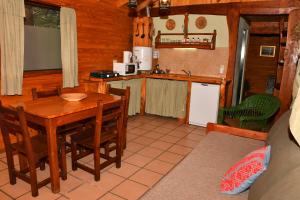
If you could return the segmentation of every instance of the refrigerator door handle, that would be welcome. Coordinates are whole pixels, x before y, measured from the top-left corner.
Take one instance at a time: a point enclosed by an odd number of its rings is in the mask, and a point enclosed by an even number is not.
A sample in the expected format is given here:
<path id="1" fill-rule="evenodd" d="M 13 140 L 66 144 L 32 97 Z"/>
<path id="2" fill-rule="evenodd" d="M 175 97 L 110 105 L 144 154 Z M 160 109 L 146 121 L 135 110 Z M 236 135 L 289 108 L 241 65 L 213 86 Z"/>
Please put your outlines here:
<path id="1" fill-rule="evenodd" d="M 208 84 L 206 83 L 201 83 L 202 86 L 208 86 Z"/>

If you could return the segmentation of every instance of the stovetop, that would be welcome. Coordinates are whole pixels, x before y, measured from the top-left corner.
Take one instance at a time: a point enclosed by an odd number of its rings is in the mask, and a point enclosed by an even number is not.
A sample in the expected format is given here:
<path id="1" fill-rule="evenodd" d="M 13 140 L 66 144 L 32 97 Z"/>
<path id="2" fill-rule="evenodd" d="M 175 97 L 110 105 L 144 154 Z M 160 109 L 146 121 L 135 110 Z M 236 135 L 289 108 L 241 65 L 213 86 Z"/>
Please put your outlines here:
<path id="1" fill-rule="evenodd" d="M 96 78 L 107 78 L 118 77 L 119 75 L 120 74 L 110 70 L 97 70 L 99 71 L 94 71 L 90 73 L 90 76 Z"/>

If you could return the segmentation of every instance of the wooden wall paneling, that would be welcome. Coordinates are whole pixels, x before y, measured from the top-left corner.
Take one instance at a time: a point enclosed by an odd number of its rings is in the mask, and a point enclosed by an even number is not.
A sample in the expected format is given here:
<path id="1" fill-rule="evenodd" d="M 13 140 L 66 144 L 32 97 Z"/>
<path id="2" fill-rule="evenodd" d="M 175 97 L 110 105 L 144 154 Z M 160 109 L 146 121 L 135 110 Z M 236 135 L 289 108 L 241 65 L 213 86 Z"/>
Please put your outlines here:
<path id="1" fill-rule="evenodd" d="M 279 35 L 275 36 L 250 35 L 250 38 L 248 48 L 248 52 L 246 61 L 245 74 L 245 81 L 247 81 L 249 85 L 248 95 L 255 93 L 263 93 L 266 91 L 267 81 L 270 75 L 276 77 L 278 57 L 279 53 Z M 276 52 L 275 57 L 260 57 L 260 45 L 272 46 L 276 46 Z"/>
<path id="2" fill-rule="evenodd" d="M 258 15 L 271 15 L 288 14 L 291 10 L 296 9 L 300 7 L 300 1 L 288 0 L 279 0 L 273 1 L 258 1 L 246 2 L 224 3 L 210 4 L 212 3 L 204 4 L 188 4 L 177 6 L 171 7 L 170 11 L 170 15 L 174 15 L 183 14 L 187 12 L 190 14 L 197 14 L 226 15 L 228 10 L 232 8 L 238 9 L 240 12 L 240 14 L 247 15 L 255 14 Z M 154 7 L 151 11 L 151 16 L 155 17 L 159 16 L 159 11 L 158 7 Z"/>
<path id="3" fill-rule="evenodd" d="M 35 2 L 58 6 L 64 6 L 76 9 L 77 21 L 78 47 L 79 80 L 80 86 L 73 89 L 66 89 L 63 91 L 84 91 L 84 80 L 88 78 L 91 71 L 95 70 L 112 69 L 112 60 L 115 59 L 122 61 L 123 50 L 132 50 L 132 18 L 128 15 L 129 12 L 127 8 L 117 8 L 115 1 L 107 0 L 34 0 Z M 62 84 L 62 72 L 60 71 L 57 73 L 31 76 L 31 73 L 25 73 L 23 84 L 23 96 L 0 96 L 0 100 L 7 104 L 13 103 L 22 100 L 27 100 L 31 99 L 31 88 L 34 87 L 41 89 L 45 89 L 53 87 L 60 87 Z M 0 149 L 3 149 L 3 144 L 0 140 Z"/>
<path id="4" fill-rule="evenodd" d="M 221 84 L 220 87 L 220 97 L 219 104 L 219 108 L 224 108 L 226 104 L 226 87 L 228 83 L 227 83 L 226 79 L 223 79 Z"/>
<path id="5" fill-rule="evenodd" d="M 232 8 L 228 10 L 227 16 L 227 20 L 229 32 L 229 54 L 228 65 L 226 74 L 226 78 L 229 82 L 227 86 L 227 90 L 226 105 L 230 107 L 232 100 L 233 86 L 234 78 L 234 74 L 236 58 L 237 45 L 238 37 L 239 22 L 240 14 L 238 9 L 234 9 Z"/>
<path id="6" fill-rule="evenodd" d="M 233 3 L 237 3 L 254 2 L 258 2 L 273 1 L 271 0 L 172 0 L 171 2 L 171 6 L 179 6 L 186 5 L 203 4 L 216 4 Z M 119 7 L 121 7 L 128 4 L 128 0 L 117 0 L 116 5 Z M 142 4 L 146 4 L 148 5 L 151 0 L 144 0 L 142 3 Z M 146 6 L 142 5 L 140 6 L 143 8 Z M 155 2 L 158 0 L 153 0 L 151 1 Z M 158 3 L 154 4 L 157 5 L 157 4 Z"/>
<path id="7" fill-rule="evenodd" d="M 190 106 L 191 93 L 192 81 L 188 81 L 187 90 L 187 96 L 186 103 L 187 101 L 186 106 L 186 115 L 185 124 L 189 125 L 187 124 L 189 124 L 189 120 Z"/>
<path id="8" fill-rule="evenodd" d="M 135 17 L 133 21 L 133 46 L 140 46 L 151 47 L 152 45 L 152 38 L 153 22 L 151 17 Z M 142 36 L 143 34 L 143 38 Z"/>
<path id="9" fill-rule="evenodd" d="M 279 24 L 278 22 L 251 22 L 250 25 L 250 33 L 253 34 L 278 34 L 280 33 Z"/>
<path id="10" fill-rule="evenodd" d="M 117 8 L 114 2 L 107 0 L 100 1 L 94 0 L 44 0 L 34 0 L 35 2 L 58 6 L 64 6 L 76 9 L 77 21 L 78 45 L 79 79 L 81 80 L 88 78 L 90 70 L 112 69 L 112 60 L 115 59 L 122 60 L 122 50 L 132 50 L 132 20 L 128 15 L 128 8 Z M 33 77 L 29 76 L 24 77 L 23 90 L 23 95 L 15 97 L 0 97 L 0 99 L 8 103 L 11 101 L 17 101 L 17 99 L 30 99 L 31 97 L 30 91 L 32 87 L 44 88 L 60 86 L 62 83 L 62 75 L 60 71 L 60 74 L 51 74 Z"/>
<path id="11" fill-rule="evenodd" d="M 288 19 L 288 27 L 287 44 L 285 53 L 284 58 L 284 63 L 283 72 L 279 95 L 279 98 L 281 102 L 281 105 L 278 117 L 287 110 L 288 110 L 292 99 L 292 95 L 293 83 L 295 76 L 298 58 L 298 41 L 300 38 L 300 34 L 299 29 L 300 25 L 299 21 L 300 17 L 300 9 L 298 9 L 291 11 L 291 12 Z"/>

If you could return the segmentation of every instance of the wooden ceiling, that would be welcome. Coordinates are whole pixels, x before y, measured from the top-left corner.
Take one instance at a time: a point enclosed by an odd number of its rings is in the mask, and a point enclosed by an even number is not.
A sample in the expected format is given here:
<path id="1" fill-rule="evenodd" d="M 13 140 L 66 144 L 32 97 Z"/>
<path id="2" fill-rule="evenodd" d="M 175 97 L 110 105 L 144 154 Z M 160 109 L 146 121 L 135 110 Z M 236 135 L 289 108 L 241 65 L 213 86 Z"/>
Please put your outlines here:
<path id="1" fill-rule="evenodd" d="M 252 2 L 267 1 L 265 0 L 171 0 L 171 5 L 174 6 L 194 5 L 205 4 L 212 4 L 229 3 L 235 3 L 248 2 Z M 128 3 L 128 0 L 117 0 L 116 4 L 117 4 L 118 7 L 120 7 Z M 147 0 L 143 0 L 144 2 L 149 1 Z M 157 0 L 151 0 L 156 2 L 157 2 Z M 269 1 L 275 1 L 273 0 L 266 0 Z M 156 4 L 158 3 L 154 3 Z"/>
<path id="2" fill-rule="evenodd" d="M 258 15 L 277 15 L 288 14 L 291 10 L 300 8 L 300 0 L 171 0 L 172 6 L 167 15 L 175 15 L 187 13 L 192 14 L 202 14 L 223 15 L 227 14 L 228 10 L 233 9 L 238 10 L 241 15 L 249 15 L 253 14 Z M 158 0 L 138 0 L 138 7 L 135 12 L 131 9 L 133 16 L 137 14 L 140 15 L 146 15 L 144 8 L 149 5 L 152 6 L 151 12 L 151 16 L 154 17 L 160 16 L 158 5 Z M 128 0 L 117 0 L 116 4 L 119 8 L 128 4 Z"/>

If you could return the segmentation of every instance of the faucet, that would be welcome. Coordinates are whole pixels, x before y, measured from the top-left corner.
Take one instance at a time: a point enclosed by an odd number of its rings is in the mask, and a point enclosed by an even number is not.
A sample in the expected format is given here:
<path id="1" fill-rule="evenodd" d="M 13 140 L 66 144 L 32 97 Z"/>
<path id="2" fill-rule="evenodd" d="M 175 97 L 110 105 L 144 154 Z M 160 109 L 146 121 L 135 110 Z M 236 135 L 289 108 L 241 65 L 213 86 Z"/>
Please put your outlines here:
<path id="1" fill-rule="evenodd" d="M 191 76 L 191 71 L 189 70 L 187 71 L 183 69 L 184 70 L 180 70 L 183 71 L 187 76 Z"/>

